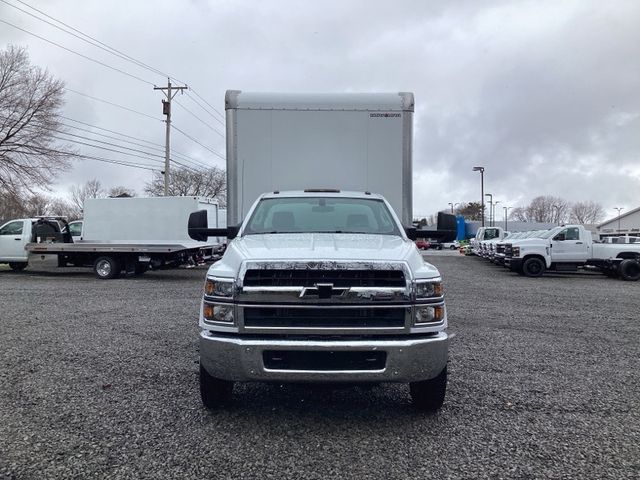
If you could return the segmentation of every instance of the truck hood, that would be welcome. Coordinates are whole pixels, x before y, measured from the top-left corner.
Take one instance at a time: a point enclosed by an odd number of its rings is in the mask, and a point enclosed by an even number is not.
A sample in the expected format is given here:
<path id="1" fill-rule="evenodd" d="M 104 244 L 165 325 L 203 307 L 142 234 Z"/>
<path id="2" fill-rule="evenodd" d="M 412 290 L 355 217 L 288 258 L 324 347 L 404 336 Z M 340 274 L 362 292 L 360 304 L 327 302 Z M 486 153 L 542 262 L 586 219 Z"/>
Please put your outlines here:
<path id="1" fill-rule="evenodd" d="M 386 261 L 393 262 L 402 261 L 407 263 L 416 278 L 431 278 L 439 276 L 438 270 L 423 260 L 414 243 L 399 236 L 387 235 L 353 234 L 303 233 L 299 234 L 275 234 L 249 235 L 234 239 L 229 245 L 222 259 L 210 267 L 209 274 L 231 277 L 235 277 L 243 261 L 298 261 L 375 262 Z"/>
<path id="2" fill-rule="evenodd" d="M 543 247 L 548 246 L 550 242 L 548 239 L 536 238 L 531 238 L 527 239 L 515 240 L 512 242 L 507 241 L 504 243 L 510 243 L 516 246 L 526 246 L 524 247 L 533 246 L 539 246 Z"/>

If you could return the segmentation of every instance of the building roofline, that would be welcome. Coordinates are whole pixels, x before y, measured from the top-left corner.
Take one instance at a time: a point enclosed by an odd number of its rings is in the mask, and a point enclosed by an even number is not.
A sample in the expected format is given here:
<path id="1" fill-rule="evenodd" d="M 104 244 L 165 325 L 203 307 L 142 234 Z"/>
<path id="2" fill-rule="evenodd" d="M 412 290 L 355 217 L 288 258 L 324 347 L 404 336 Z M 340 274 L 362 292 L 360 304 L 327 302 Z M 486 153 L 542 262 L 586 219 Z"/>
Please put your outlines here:
<path id="1" fill-rule="evenodd" d="M 596 228 L 601 228 L 602 226 L 612 222 L 616 221 L 620 218 L 621 219 L 640 211 L 640 207 L 636 207 L 638 208 L 633 209 L 618 216 L 616 216 L 597 225 Z"/>

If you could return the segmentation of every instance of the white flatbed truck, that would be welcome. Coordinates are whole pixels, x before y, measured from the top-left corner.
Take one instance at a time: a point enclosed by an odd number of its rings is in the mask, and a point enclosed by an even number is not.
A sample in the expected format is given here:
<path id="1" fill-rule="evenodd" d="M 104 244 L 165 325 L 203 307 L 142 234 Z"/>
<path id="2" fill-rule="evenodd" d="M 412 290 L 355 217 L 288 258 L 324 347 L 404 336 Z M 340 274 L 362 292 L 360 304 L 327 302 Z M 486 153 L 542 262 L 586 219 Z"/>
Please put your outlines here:
<path id="1" fill-rule="evenodd" d="M 204 209 L 215 222 L 210 225 L 216 227 L 217 205 L 215 201 L 196 197 L 163 197 L 159 198 L 120 198 L 87 200 L 81 240 L 74 241 L 64 217 L 44 217 L 10 220 L 0 227 L 0 263 L 6 263 L 14 270 L 21 270 L 27 267 L 31 260 L 38 257 L 57 256 L 58 266 L 91 267 L 98 278 L 103 279 L 117 278 L 120 274 L 139 275 L 151 267 L 155 269 L 174 267 L 213 257 L 218 244 L 216 240 L 199 242 L 189 238 L 185 231 L 189 215 L 194 209 Z"/>

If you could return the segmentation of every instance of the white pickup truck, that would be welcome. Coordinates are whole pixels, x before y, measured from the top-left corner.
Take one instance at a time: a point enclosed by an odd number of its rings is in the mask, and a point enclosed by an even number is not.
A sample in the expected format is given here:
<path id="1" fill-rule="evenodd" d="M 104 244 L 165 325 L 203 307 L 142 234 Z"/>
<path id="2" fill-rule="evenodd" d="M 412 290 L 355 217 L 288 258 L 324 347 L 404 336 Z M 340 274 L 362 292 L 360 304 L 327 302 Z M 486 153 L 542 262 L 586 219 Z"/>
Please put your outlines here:
<path id="1" fill-rule="evenodd" d="M 512 245 L 506 244 L 506 250 L 505 264 L 517 272 L 530 277 L 540 277 L 546 270 L 565 271 L 576 271 L 579 267 L 590 266 L 596 267 L 609 276 L 618 276 L 625 280 L 635 281 L 640 279 L 640 244 L 602 244 L 593 242 L 591 233 L 580 225 L 567 225 L 551 230 L 554 235 L 547 238 L 535 238 L 523 239 Z"/>
<path id="2" fill-rule="evenodd" d="M 506 234 L 504 230 L 500 227 L 480 227 L 476 233 L 475 237 L 470 242 L 472 251 L 475 255 L 482 256 L 483 248 L 483 242 L 488 240 L 497 239 L 503 239 Z"/>

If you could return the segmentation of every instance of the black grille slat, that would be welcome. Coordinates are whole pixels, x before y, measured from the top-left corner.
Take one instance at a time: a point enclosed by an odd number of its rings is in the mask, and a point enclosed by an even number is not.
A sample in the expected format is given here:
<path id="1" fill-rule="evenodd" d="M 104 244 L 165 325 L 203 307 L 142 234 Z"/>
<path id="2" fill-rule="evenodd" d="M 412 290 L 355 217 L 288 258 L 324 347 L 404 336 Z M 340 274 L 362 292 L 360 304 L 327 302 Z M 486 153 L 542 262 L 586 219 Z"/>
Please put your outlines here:
<path id="1" fill-rule="evenodd" d="M 286 286 L 313 287 L 320 283 L 331 283 L 336 287 L 406 287 L 404 273 L 400 270 L 332 270 L 310 269 L 248 269 L 244 277 L 244 286 Z"/>
<path id="2" fill-rule="evenodd" d="M 295 308 L 279 307 L 275 308 L 259 307 L 244 307 L 244 323 L 246 327 L 283 328 L 381 328 L 387 327 L 403 328 L 405 321 L 405 312 L 403 308 Z"/>

